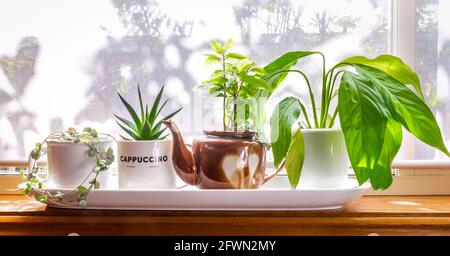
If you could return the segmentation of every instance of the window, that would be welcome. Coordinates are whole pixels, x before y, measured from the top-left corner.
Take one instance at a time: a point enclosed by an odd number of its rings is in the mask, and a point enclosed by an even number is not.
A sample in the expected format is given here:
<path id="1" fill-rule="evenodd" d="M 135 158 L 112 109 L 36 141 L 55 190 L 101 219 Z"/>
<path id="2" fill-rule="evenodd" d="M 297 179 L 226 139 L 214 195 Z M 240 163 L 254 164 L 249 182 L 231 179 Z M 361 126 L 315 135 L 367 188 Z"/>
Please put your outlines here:
<path id="1" fill-rule="evenodd" d="M 186 133 L 197 134 L 203 129 L 201 98 L 192 89 L 208 76 L 210 70 L 203 63 L 209 40 L 234 38 L 238 49 L 248 54 L 262 66 L 288 50 L 322 50 L 328 58 L 328 66 L 348 56 L 358 54 L 374 57 L 380 54 L 393 52 L 412 61 L 420 75 L 427 94 L 427 100 L 437 115 L 448 143 L 450 138 L 449 95 L 450 50 L 449 17 L 450 5 L 447 1 L 429 0 L 288 0 L 202 0 L 194 1 L 160 0 L 104 0 L 89 2 L 79 1 L 17 0 L 0 2 L 0 29 L 2 36 L 0 43 L 0 159 L 24 159 L 29 149 L 47 133 L 71 126 L 93 126 L 117 136 L 121 132 L 113 120 L 113 113 L 125 114 L 116 94 L 117 90 L 125 94 L 130 101 L 136 103 L 135 96 L 138 82 L 147 97 L 154 97 L 160 86 L 166 84 L 166 96 L 173 99 L 168 111 L 184 106 L 182 114 L 176 120 Z M 408 137 L 399 159 L 445 159 L 444 156 Z M 296 77 L 289 77 L 284 86 L 277 91 L 267 106 L 269 113 L 279 99 L 289 94 L 306 95 L 306 90 Z M 413 34 L 415 49 L 411 51 L 396 45 Z M 402 22 L 412 17 L 416 19 L 414 30 L 404 35 Z M 315 75 L 316 58 L 304 63 L 306 72 Z M 403 5 L 397 11 L 391 12 L 393 4 Z"/>
<path id="2" fill-rule="evenodd" d="M 120 90 L 133 102 L 138 82 L 144 89 L 145 95 L 152 97 L 162 84 L 166 84 L 166 96 L 173 98 L 171 109 L 184 105 L 183 114 L 177 118 L 184 131 L 193 133 L 200 132 L 202 128 L 201 111 L 197 111 L 199 101 L 192 89 L 208 76 L 209 71 L 203 64 L 203 53 L 208 49 L 208 40 L 234 38 L 238 43 L 239 49 L 249 54 L 262 66 L 288 50 L 309 49 L 319 49 L 327 53 L 330 64 L 349 55 L 358 54 L 373 56 L 388 51 L 388 0 L 333 1 L 317 0 L 264 0 L 220 1 L 132 0 L 105 0 L 86 3 L 82 1 L 33 1 L 19 0 L 0 3 L 0 29 L 2 36 L 0 43 L 1 68 L 0 83 L 0 159 L 24 158 L 28 149 L 46 133 L 73 125 L 78 126 L 91 125 L 116 135 L 120 132 L 114 122 L 112 114 L 123 111 L 114 91 Z M 301 95 L 306 92 L 296 79 L 292 79 L 274 96 L 273 101 L 288 93 Z M 307 70 L 312 73 L 318 72 L 310 65 Z"/>
<path id="3" fill-rule="evenodd" d="M 434 112 L 441 126 L 444 137 L 448 146 L 450 141 L 450 19 L 447 14 L 450 13 L 450 1 L 426 0 L 416 0 L 416 34 L 415 67 L 421 79 L 422 85 L 426 94 L 426 98 L 427 102 Z M 414 159 L 448 159 L 445 155 L 424 145 L 420 142 L 415 142 Z"/>

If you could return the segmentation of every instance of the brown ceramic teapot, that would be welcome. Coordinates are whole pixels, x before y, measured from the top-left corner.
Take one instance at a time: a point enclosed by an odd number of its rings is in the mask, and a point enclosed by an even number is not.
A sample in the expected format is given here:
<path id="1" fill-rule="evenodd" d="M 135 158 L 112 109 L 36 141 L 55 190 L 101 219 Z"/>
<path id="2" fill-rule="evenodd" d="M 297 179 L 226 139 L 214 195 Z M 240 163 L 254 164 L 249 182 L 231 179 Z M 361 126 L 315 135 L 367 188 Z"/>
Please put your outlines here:
<path id="1" fill-rule="evenodd" d="M 204 131 L 205 135 L 195 138 L 192 147 L 191 151 L 185 143 L 181 134 L 176 125 L 170 119 L 163 122 L 171 131 L 173 138 L 173 148 L 172 159 L 175 170 L 179 177 L 185 182 L 190 185 L 195 185 L 202 189 L 254 189 L 259 187 L 273 177 L 276 173 L 269 176 L 265 177 L 265 165 L 267 145 L 255 139 L 255 133 L 251 132 L 206 131 Z"/>

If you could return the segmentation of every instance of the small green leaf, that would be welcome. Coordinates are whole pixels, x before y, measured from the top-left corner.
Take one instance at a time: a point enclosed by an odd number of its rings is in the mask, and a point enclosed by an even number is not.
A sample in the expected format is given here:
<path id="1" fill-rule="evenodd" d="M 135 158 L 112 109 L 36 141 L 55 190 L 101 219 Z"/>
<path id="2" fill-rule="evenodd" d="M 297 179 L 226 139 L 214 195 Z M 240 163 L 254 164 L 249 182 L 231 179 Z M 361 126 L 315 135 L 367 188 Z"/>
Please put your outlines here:
<path id="1" fill-rule="evenodd" d="M 242 60 L 248 58 L 245 55 L 237 53 L 229 53 L 224 56 L 227 58 L 229 58 L 238 60 Z"/>
<path id="2" fill-rule="evenodd" d="M 302 167 L 304 162 L 305 152 L 304 138 L 301 129 L 297 129 L 297 131 L 293 134 L 292 138 L 291 143 L 287 152 L 286 157 L 286 169 L 289 180 L 291 187 L 295 189 L 299 182 L 301 174 Z"/>
<path id="3" fill-rule="evenodd" d="M 220 57 L 214 54 L 206 54 L 207 58 L 205 60 L 205 64 L 208 65 L 219 63 L 221 63 L 221 61 L 222 61 Z"/>
<path id="4" fill-rule="evenodd" d="M 82 186 L 79 186 L 77 189 L 79 193 L 87 193 L 89 191 L 86 187 Z"/>
<path id="5" fill-rule="evenodd" d="M 214 40 L 210 42 L 210 44 L 212 48 L 215 52 L 219 54 L 223 54 L 224 52 L 224 50 L 221 43 L 218 41 Z"/>
<path id="6" fill-rule="evenodd" d="M 233 47 L 234 43 L 233 39 L 229 38 L 231 39 L 226 40 L 224 44 L 223 49 L 225 51 L 227 51 Z"/>

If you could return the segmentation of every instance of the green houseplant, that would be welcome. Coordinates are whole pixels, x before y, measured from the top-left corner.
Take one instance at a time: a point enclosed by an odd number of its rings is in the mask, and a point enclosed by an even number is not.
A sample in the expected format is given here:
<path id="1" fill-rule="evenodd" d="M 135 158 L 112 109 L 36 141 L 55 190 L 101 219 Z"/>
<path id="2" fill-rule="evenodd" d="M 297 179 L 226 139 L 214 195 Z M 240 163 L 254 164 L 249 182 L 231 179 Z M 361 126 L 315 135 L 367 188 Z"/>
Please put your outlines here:
<path id="1" fill-rule="evenodd" d="M 246 56 L 240 53 L 232 52 L 233 40 L 229 39 L 223 43 L 213 40 L 210 44 L 213 52 L 206 54 L 206 64 L 218 67 L 212 74 L 209 79 L 203 82 L 200 88 L 207 90 L 210 95 L 222 98 L 223 117 L 222 120 L 224 131 L 237 131 L 239 127 L 245 130 L 256 130 L 262 139 L 264 139 L 263 128 L 265 121 L 265 112 L 263 106 L 270 90 L 269 85 L 263 78 L 267 73 L 263 68 L 257 67 L 255 62 L 251 60 Z"/>
<path id="2" fill-rule="evenodd" d="M 70 128 L 66 131 L 53 132 L 48 136 L 41 143 L 37 143 L 29 155 L 29 166 L 28 173 L 24 174 L 26 182 L 22 193 L 35 195 L 39 201 L 44 202 L 49 201 L 54 204 L 64 206 L 78 205 L 84 208 L 87 204 L 87 199 L 89 194 L 92 189 L 98 189 L 105 186 L 108 181 L 109 174 L 106 172 L 115 159 L 111 145 L 114 138 L 107 134 L 100 134 L 94 129 L 88 127 L 79 132 L 75 128 Z M 38 174 L 37 162 L 45 155 L 48 155 L 48 178 L 42 179 Z M 75 188 L 73 191 L 64 193 L 57 189 L 70 189 Z M 48 184 L 51 189 L 56 188 L 56 193 L 45 189 Z"/>
<path id="3" fill-rule="evenodd" d="M 399 150 L 402 140 L 402 126 L 420 140 L 450 156 L 449 152 L 444 144 L 441 132 L 431 111 L 425 102 L 418 76 L 399 58 L 389 55 L 383 55 L 373 59 L 357 56 L 346 59 L 327 70 L 325 64 L 325 56 L 319 52 L 297 51 L 287 53 L 264 68 L 268 75 L 264 77 L 273 90 L 277 88 L 289 73 L 296 73 L 304 79 L 308 88 L 312 108 L 309 112 L 301 99 L 290 97 L 283 99 L 278 105 L 271 118 L 271 127 L 272 149 L 276 165 L 285 165 L 292 187 L 297 187 L 300 177 L 306 151 L 302 129 L 325 129 L 335 127 L 337 118 L 339 118 L 350 162 L 360 185 L 369 181 L 374 189 L 387 189 L 392 183 L 391 166 L 394 159 Z M 323 60 L 320 103 L 314 94 L 313 86 L 303 70 L 293 68 L 299 60 L 312 55 L 320 55 Z M 300 128 L 292 132 L 291 127 L 300 119 Z M 332 108 L 334 101 L 337 107 Z"/>
<path id="4" fill-rule="evenodd" d="M 169 100 L 161 101 L 164 90 L 164 86 L 162 86 L 150 108 L 148 104 L 144 105 L 140 88 L 138 84 L 138 98 L 140 113 L 137 112 L 119 92 L 118 94 L 119 98 L 123 104 L 132 119 L 130 120 L 115 114 L 117 124 L 126 134 L 125 136 L 121 135 L 122 140 L 117 142 L 118 150 L 118 160 L 119 188 L 130 189 L 171 188 L 175 188 L 175 175 L 173 169 L 171 158 L 172 148 L 172 140 L 167 138 L 166 127 L 162 127 L 162 121 L 171 118 L 181 111 L 182 108 L 168 114 L 162 118 L 160 117 Z"/>

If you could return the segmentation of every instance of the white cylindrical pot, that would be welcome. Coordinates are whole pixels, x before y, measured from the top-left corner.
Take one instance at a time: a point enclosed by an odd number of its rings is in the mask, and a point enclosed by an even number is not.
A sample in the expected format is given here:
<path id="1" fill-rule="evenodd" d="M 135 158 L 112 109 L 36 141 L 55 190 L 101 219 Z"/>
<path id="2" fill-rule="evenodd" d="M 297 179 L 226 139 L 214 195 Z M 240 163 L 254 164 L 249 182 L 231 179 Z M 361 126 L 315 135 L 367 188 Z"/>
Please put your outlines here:
<path id="1" fill-rule="evenodd" d="M 83 143 L 77 143 L 58 141 L 47 141 L 48 175 L 48 187 L 63 189 L 75 189 L 83 183 L 86 179 L 96 164 L 96 160 L 95 157 L 89 157 L 88 154 L 89 146 Z M 99 173 L 98 179 L 101 189 L 108 188 L 108 189 L 118 187 L 113 181 L 111 169 Z M 105 153 L 108 147 L 112 147 L 113 142 L 112 139 L 102 139 L 99 143 L 99 149 Z"/>
<path id="2" fill-rule="evenodd" d="M 338 188 L 345 187 L 348 182 L 349 159 L 346 148 L 344 136 L 341 129 L 337 128 L 335 129 L 306 129 L 302 130 L 305 143 L 305 158 L 302 170 L 299 186 L 301 188 Z"/>
<path id="3" fill-rule="evenodd" d="M 171 189 L 176 187 L 176 176 L 172 162 L 172 140 L 161 140 L 157 141 L 120 141 L 117 143 L 118 149 L 118 158 L 117 156 L 118 166 L 119 188 L 124 189 Z"/>

